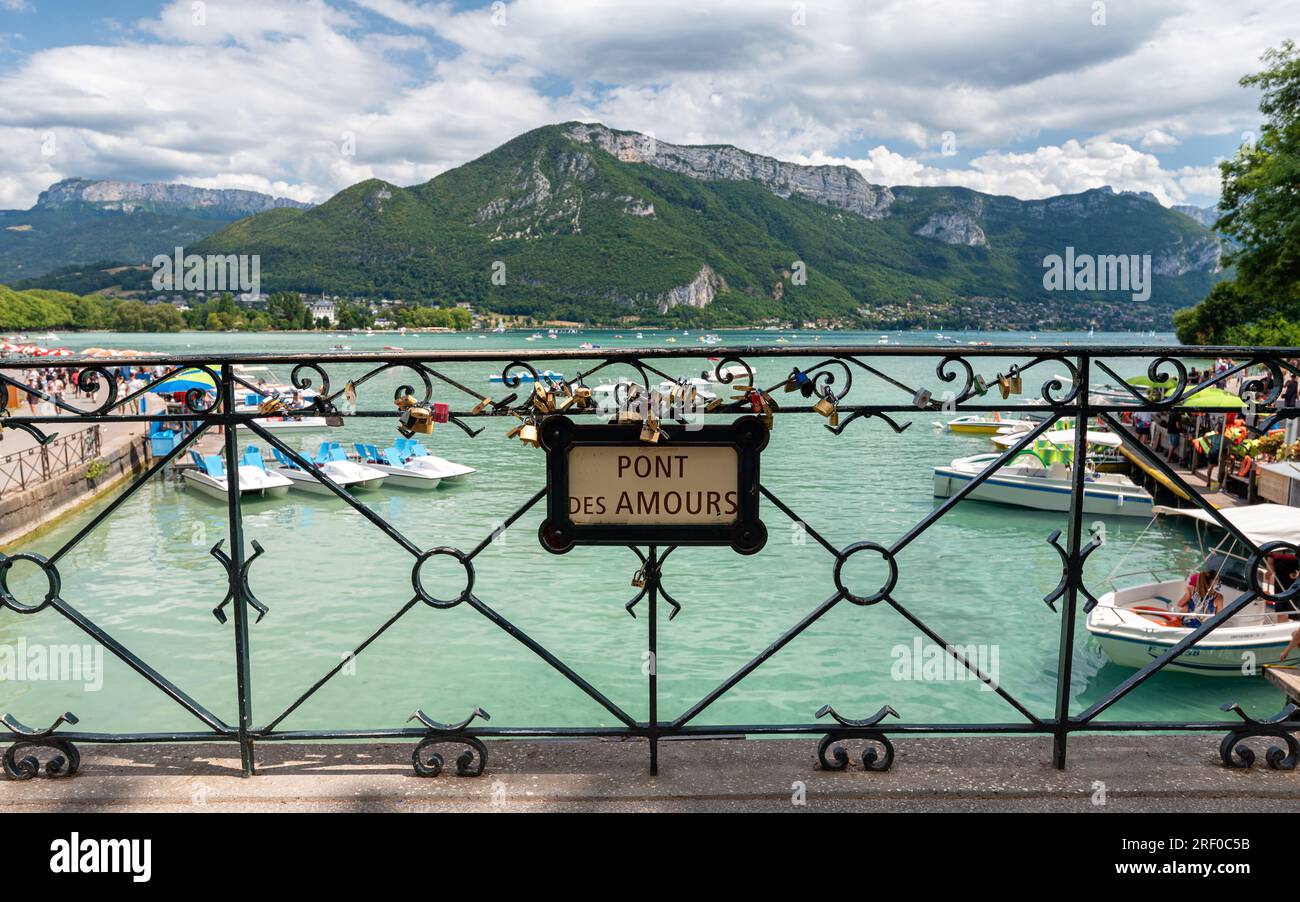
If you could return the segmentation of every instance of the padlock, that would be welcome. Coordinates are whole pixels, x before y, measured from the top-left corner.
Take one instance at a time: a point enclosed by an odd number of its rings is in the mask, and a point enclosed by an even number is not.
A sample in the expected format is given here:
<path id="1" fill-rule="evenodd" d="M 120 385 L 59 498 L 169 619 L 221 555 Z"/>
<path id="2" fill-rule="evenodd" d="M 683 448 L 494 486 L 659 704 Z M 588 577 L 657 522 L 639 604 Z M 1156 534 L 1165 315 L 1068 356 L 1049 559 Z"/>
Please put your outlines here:
<path id="1" fill-rule="evenodd" d="M 484 397 L 471 409 L 471 415 L 479 415 L 492 406 L 493 402 L 490 397 Z"/>
<path id="2" fill-rule="evenodd" d="M 762 393 L 755 389 L 751 389 L 747 396 L 751 407 L 751 411 L 757 413 L 762 413 L 765 409 Z"/>
<path id="3" fill-rule="evenodd" d="M 835 397 L 828 390 L 826 394 L 816 402 L 813 408 L 814 411 L 825 417 L 830 418 L 837 410 Z"/>
<path id="4" fill-rule="evenodd" d="M 1021 374 L 1017 371 L 1010 374 L 1008 378 L 1011 393 L 1019 395 L 1023 389 Z"/>
<path id="5" fill-rule="evenodd" d="M 1005 400 L 1009 397 L 1011 390 L 1010 382 L 1009 378 L 1000 373 L 996 377 L 997 382 L 1002 399 Z"/>
<path id="6" fill-rule="evenodd" d="M 394 397 L 394 402 L 399 410 L 406 410 L 416 405 L 415 398 L 409 394 L 401 394 Z"/>
<path id="7" fill-rule="evenodd" d="M 349 408 L 349 413 L 355 413 L 357 398 L 356 387 L 354 381 L 350 381 L 345 385 L 344 392 L 344 399 Z"/>
<path id="8" fill-rule="evenodd" d="M 721 398 L 715 397 L 708 401 L 705 406 L 705 412 L 710 413 L 714 412 L 721 408 L 724 402 Z"/>
<path id="9" fill-rule="evenodd" d="M 533 395 L 531 400 L 534 407 L 540 414 L 547 414 L 555 412 L 555 397 L 553 392 L 546 388 L 540 382 L 535 385 Z"/>
<path id="10" fill-rule="evenodd" d="M 973 382 L 973 386 L 976 394 L 982 397 L 986 395 L 988 391 L 988 385 L 985 379 L 980 375 L 975 375 Z"/>
<path id="11" fill-rule="evenodd" d="M 400 434 L 409 439 L 416 433 L 429 434 L 433 433 L 433 414 L 426 408 L 411 405 L 400 414 L 398 429 Z"/>
<path id="12" fill-rule="evenodd" d="M 433 421 L 437 423 L 448 423 L 450 418 L 450 405 L 442 402 L 435 402 L 433 409 Z"/>
<path id="13" fill-rule="evenodd" d="M 645 579 L 644 568 L 640 568 L 635 572 L 631 582 L 631 586 L 641 588 L 645 586 Z"/>
<path id="14" fill-rule="evenodd" d="M 270 396 L 263 399 L 258 405 L 259 414 L 265 417 L 276 416 L 282 416 L 286 411 L 286 406 L 282 400 L 277 396 Z"/>
<path id="15" fill-rule="evenodd" d="M 539 432 L 536 424 L 531 418 L 523 423 L 519 431 L 519 437 L 522 443 L 535 448 L 540 447 Z"/>
<path id="16" fill-rule="evenodd" d="M 933 396 L 931 390 L 924 388 L 920 388 L 915 393 L 913 399 L 913 404 L 919 409 L 926 409 L 930 403 Z"/>
<path id="17" fill-rule="evenodd" d="M 591 389 L 585 386 L 579 386 L 574 389 L 574 398 L 577 408 L 583 410 L 591 408 L 594 404 Z"/>
<path id="18" fill-rule="evenodd" d="M 661 436 L 658 421 L 652 417 L 648 417 L 643 423 L 640 434 L 640 440 L 649 443 L 657 443 Z"/>
<path id="19" fill-rule="evenodd" d="M 525 423 L 521 422 L 510 429 L 506 434 L 507 439 L 513 439 L 521 434 L 524 424 Z"/>
<path id="20" fill-rule="evenodd" d="M 811 381 L 810 377 L 797 368 L 794 368 L 784 387 L 784 391 L 788 393 L 798 390 Z"/>

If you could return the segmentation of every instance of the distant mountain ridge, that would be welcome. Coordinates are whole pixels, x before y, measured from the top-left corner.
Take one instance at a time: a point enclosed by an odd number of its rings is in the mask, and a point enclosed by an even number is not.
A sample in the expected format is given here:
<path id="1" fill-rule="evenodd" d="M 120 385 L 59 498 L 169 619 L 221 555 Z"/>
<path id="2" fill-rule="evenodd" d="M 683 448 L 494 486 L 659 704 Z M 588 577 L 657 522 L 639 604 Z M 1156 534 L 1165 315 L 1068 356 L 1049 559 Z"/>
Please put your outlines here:
<path id="1" fill-rule="evenodd" d="M 140 263 L 177 246 L 188 246 L 234 220 L 276 209 L 304 209 L 310 205 L 249 190 L 200 188 L 186 185 L 68 178 L 55 183 L 39 195 L 36 205 L 25 211 L 0 211 L 0 283 L 37 278 L 69 264 L 103 260 Z"/>
<path id="2" fill-rule="evenodd" d="M 141 211 L 183 211 L 198 214 L 210 213 L 218 218 L 233 219 L 283 207 L 308 208 L 310 204 L 245 189 L 216 189 L 169 183 L 141 183 L 111 180 L 95 180 L 80 178 L 67 178 L 55 183 L 40 194 L 34 209 L 51 209 L 83 204 L 103 209 L 129 213 Z"/>
<path id="3" fill-rule="evenodd" d="M 956 187 L 875 186 L 852 167 L 792 164 L 725 145 L 680 145 L 594 123 L 571 122 L 534 129 L 423 184 L 401 187 L 375 178 L 353 185 L 316 207 L 277 206 L 231 223 L 190 248 L 199 253 L 259 253 L 263 289 L 472 303 L 497 312 L 598 323 L 643 321 L 721 326 L 828 320 L 869 325 L 1026 328 L 1079 327 L 1149 328 L 1167 325 L 1172 310 L 1199 302 L 1219 273 L 1220 240 L 1195 218 L 1161 206 L 1151 195 L 1103 188 L 1028 202 Z M 1050 292 L 1044 285 L 1044 260 L 1069 248 L 1077 255 L 1150 255 L 1154 284 L 1150 302 L 1134 303 L 1132 290 Z"/>

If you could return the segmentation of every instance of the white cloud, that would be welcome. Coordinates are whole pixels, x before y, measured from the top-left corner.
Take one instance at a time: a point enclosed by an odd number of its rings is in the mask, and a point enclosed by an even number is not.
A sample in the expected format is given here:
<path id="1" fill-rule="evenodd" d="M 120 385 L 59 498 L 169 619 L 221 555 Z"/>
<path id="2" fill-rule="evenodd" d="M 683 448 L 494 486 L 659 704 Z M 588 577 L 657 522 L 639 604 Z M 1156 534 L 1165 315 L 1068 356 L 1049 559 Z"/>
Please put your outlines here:
<path id="1" fill-rule="evenodd" d="M 533 127 L 574 118 L 593 119 L 681 143 L 726 143 L 789 160 L 848 158 L 873 181 L 890 184 L 954 184 L 1028 197 L 1111 184 L 1118 189 L 1149 190 L 1168 202 L 1217 194 L 1217 172 L 1184 156 L 1191 139 L 1239 134 L 1258 126 L 1254 95 L 1236 82 L 1282 34 L 1281 23 L 1300 21 L 1300 0 L 1249 0 L 1236 8 L 1209 0 L 1133 0 L 1110 4 L 1108 25 L 1091 25 L 1089 4 L 1068 0 L 1011 0 L 995 5 L 925 0 L 809 2 L 801 25 L 788 0 L 527 0 L 463 11 L 434 0 L 227 0 L 207 3 L 200 23 L 189 0 L 175 0 L 134 27 L 106 33 L 101 42 L 31 51 L 0 73 L 0 207 L 27 206 L 51 180 L 72 175 L 236 185 L 318 200 L 372 175 L 402 184 L 422 181 Z M 937 151 L 944 131 L 954 132 L 964 163 L 954 168 Z M 42 154 L 43 134 L 57 137 L 55 155 Z M 1176 167 L 1160 162 L 1171 153 L 1182 154 Z"/>

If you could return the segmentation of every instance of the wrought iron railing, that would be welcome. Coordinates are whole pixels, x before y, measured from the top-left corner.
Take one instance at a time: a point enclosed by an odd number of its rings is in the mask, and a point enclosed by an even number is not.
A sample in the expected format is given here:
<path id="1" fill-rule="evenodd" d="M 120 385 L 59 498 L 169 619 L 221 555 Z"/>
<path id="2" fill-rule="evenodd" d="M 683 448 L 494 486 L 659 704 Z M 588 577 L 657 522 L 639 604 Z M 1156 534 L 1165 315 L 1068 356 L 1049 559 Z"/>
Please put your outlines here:
<path id="1" fill-rule="evenodd" d="M 1256 435 L 1297 413 L 1278 404 L 1286 377 L 1299 373 L 1293 349 L 1102 347 L 790 346 L 679 349 L 431 352 L 174 356 L 127 360 L 74 359 L 80 389 L 95 396 L 91 410 L 44 398 L 62 410 L 60 417 L 3 414 L 3 425 L 43 440 L 52 422 L 175 422 L 177 414 L 140 415 L 132 401 L 184 370 L 195 370 L 217 390 L 189 389 L 181 417 L 195 426 L 49 557 L 27 552 L 0 555 L 0 603 L 14 615 L 60 615 L 203 724 L 201 731 L 119 733 L 80 731 L 72 711 L 52 718 L 49 727 L 29 728 L 6 713 L 4 768 L 12 778 L 29 778 L 41 770 L 36 750 L 45 750 L 47 773 L 73 773 L 79 761 L 76 743 L 228 741 L 239 745 L 244 775 L 255 773 L 255 744 L 273 740 L 410 739 L 416 773 L 434 776 L 444 765 L 437 747 L 457 745 L 456 772 L 475 776 L 487 766 L 487 741 L 529 737 L 619 737 L 646 741 L 653 771 L 660 741 L 754 735 L 821 737 L 816 750 L 822 767 L 841 770 L 851 761 L 844 744 L 862 744 L 862 766 L 879 771 L 894 761 L 892 737 L 925 734 L 1003 734 L 1052 736 L 1054 766 L 1064 768 L 1071 734 L 1110 731 L 1224 731 L 1221 754 L 1226 765 L 1249 764 L 1253 757 L 1242 739 L 1276 737 L 1287 745 L 1268 752 L 1269 765 L 1293 768 L 1298 757 L 1296 707 L 1288 705 L 1272 720 L 1255 720 L 1236 707 L 1242 720 L 1101 721 L 1098 717 L 1257 599 L 1289 599 L 1299 590 L 1261 582 L 1266 556 L 1296 549 L 1290 542 L 1256 545 L 1134 435 L 1125 420 L 1136 412 L 1220 410 L 1198 404 L 1204 390 L 1234 384 L 1248 403 Z M 397 391 L 398 406 L 432 407 L 435 388 L 461 400 L 440 411 L 447 421 L 476 436 L 492 422 L 539 429 L 558 416 L 592 422 L 640 407 L 640 420 L 662 414 L 658 427 L 669 442 L 697 416 L 719 423 L 754 414 L 770 421 L 825 424 L 836 437 L 855 421 L 877 418 L 901 434 L 908 414 L 941 410 L 953 416 L 1010 410 L 1009 396 L 1024 389 L 1042 416 L 986 467 L 890 543 L 869 537 L 840 548 L 783 499 L 780 486 L 757 484 L 767 516 L 791 518 L 827 553 L 835 590 L 778 636 L 754 638 L 766 646 L 704 695 L 677 714 L 661 714 L 656 666 L 645 675 L 649 718 L 637 719 L 475 591 L 475 569 L 489 544 L 548 496 L 544 484 L 474 547 L 422 547 L 323 473 L 256 419 L 276 410 L 236 410 L 240 394 L 262 390 L 235 372 L 239 365 L 288 365 L 294 387 L 315 392 L 311 402 L 287 412 L 325 417 L 335 426 L 354 418 L 397 418 L 393 405 L 356 409 L 357 391 L 381 373 L 398 371 L 410 377 Z M 1173 484 L 1249 550 L 1249 586 L 1236 598 L 1083 710 L 1070 710 L 1079 610 L 1089 611 L 1099 602 L 1088 586 L 1086 563 L 1100 543 L 1083 525 L 1087 466 L 1070 466 L 1070 505 L 1065 529 L 1044 537 L 1061 554 L 1061 582 L 1044 600 L 1059 619 L 1054 711 L 1041 717 L 927 622 L 927 614 L 899 601 L 897 556 L 997 472 L 1068 417 L 1079 449 L 1084 448 L 1090 419 L 1117 433 L 1132 454 Z M 246 429 L 306 471 L 410 556 L 413 593 L 378 629 L 354 644 L 358 656 L 416 606 L 473 609 L 538 657 L 611 715 L 618 725 L 553 727 L 488 725 L 488 714 L 477 708 L 456 724 L 415 711 L 411 726 L 390 724 L 364 729 L 283 730 L 280 724 L 346 667 L 346 658 L 311 683 L 292 703 L 267 720 L 253 720 L 250 623 L 268 610 L 250 591 L 249 571 L 263 549 L 256 541 L 248 554 L 241 514 L 236 426 Z M 227 540 L 211 552 L 226 569 L 227 596 L 213 613 L 233 617 L 237 718 L 223 721 L 61 592 L 60 562 L 146 482 L 157 477 L 218 426 L 230 485 Z M 850 718 L 825 705 L 807 722 L 700 724 L 698 716 L 834 609 L 845 603 L 863 608 L 886 604 L 1005 701 L 1017 717 L 1003 722 L 906 722 L 888 704 L 868 718 Z M 631 546 L 641 565 L 629 611 L 645 602 L 648 653 L 657 655 L 661 600 L 676 614 L 680 602 L 665 590 L 663 575 L 676 546 Z M 421 566 L 434 557 L 454 559 L 464 571 L 464 589 L 451 598 L 432 596 L 420 579 Z M 442 371 L 463 362 L 502 364 L 500 384 L 509 395 L 495 400 Z M 676 359 L 695 359 L 725 396 L 706 402 L 659 367 Z M 48 588 L 40 600 L 20 601 L 8 585 L 10 570 L 21 559 L 43 570 Z M 851 586 L 844 565 L 858 553 L 881 557 L 889 574 L 879 588 Z M 150 384 L 120 397 L 110 366 L 162 367 Z M 926 358 L 935 367 L 928 384 L 897 378 L 885 370 L 899 358 Z M 586 389 L 619 368 L 635 377 L 614 390 L 613 408 L 596 406 Z M 1192 358 L 1242 358 L 1196 384 L 1188 376 Z M 579 365 L 582 371 L 539 392 L 545 364 L 563 360 Z M 1115 371 L 1139 365 L 1151 381 L 1173 386 L 1157 393 L 1131 386 Z M 856 403 L 849 397 L 856 378 L 889 394 L 886 403 Z M 756 361 L 793 371 L 763 386 L 754 378 Z M 1108 395 L 1093 393 L 1105 381 L 1116 388 Z M 27 387 L 0 372 L 0 381 Z"/>
<path id="2" fill-rule="evenodd" d="M 49 441 L 0 457 L 0 497 L 17 493 L 61 475 L 95 459 L 100 455 L 102 446 L 101 427 L 97 424 L 67 435 L 55 435 Z"/>

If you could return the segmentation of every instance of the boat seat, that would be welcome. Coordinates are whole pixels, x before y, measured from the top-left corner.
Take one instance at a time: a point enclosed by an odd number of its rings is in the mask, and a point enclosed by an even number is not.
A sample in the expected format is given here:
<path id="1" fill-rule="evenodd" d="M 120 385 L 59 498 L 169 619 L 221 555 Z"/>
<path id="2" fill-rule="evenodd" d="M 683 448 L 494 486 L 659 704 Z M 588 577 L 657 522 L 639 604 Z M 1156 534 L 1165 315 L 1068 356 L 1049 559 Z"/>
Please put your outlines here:
<path id="1" fill-rule="evenodd" d="M 224 478 L 226 474 L 223 462 L 221 456 L 217 454 L 204 456 L 205 472 L 214 478 Z"/>
<path id="2" fill-rule="evenodd" d="M 390 447 L 384 451 L 381 460 L 389 466 L 400 467 L 404 466 L 402 454 L 400 450 L 396 447 Z"/>
<path id="3" fill-rule="evenodd" d="M 276 460 L 283 466 L 287 468 L 296 470 L 300 468 L 278 448 L 273 448 L 273 453 Z"/>
<path id="4" fill-rule="evenodd" d="M 196 469 L 201 472 L 206 473 L 207 471 L 205 463 L 201 455 L 195 450 L 190 450 L 189 455 Z"/>
<path id="5" fill-rule="evenodd" d="M 266 467 L 260 449 L 255 446 L 249 445 L 245 450 L 241 460 L 241 465 L 251 466 L 265 471 Z"/>

